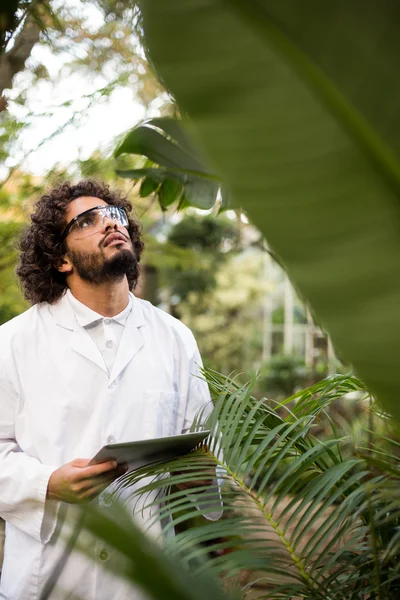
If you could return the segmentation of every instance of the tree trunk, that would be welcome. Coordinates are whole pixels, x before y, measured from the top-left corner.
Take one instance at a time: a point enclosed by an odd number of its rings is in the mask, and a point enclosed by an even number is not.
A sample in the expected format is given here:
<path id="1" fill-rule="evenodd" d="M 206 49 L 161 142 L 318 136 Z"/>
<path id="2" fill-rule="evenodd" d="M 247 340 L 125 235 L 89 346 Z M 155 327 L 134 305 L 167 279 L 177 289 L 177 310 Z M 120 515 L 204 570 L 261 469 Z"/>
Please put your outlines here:
<path id="1" fill-rule="evenodd" d="M 12 87 L 12 82 L 13 78 L 16 74 L 24 69 L 26 60 L 29 58 L 33 47 L 39 40 L 40 32 L 40 28 L 32 17 L 28 15 L 25 20 L 23 27 L 16 39 L 13 47 L 7 52 L 0 56 L 0 112 L 5 110 L 7 106 L 7 102 L 3 94 L 4 90 Z"/>

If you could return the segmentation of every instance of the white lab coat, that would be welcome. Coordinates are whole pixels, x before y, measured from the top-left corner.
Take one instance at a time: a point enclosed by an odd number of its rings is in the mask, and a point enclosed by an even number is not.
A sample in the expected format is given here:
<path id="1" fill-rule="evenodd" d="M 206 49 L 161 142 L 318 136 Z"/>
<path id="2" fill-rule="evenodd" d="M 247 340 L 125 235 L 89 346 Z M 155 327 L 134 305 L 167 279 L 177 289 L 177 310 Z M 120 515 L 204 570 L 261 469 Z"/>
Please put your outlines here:
<path id="1" fill-rule="evenodd" d="M 133 308 L 126 323 L 114 365 L 109 377 L 100 352 L 86 330 L 79 326 L 65 296 L 55 304 L 39 304 L 0 327 L 0 516 L 6 520 L 5 554 L 0 587 L 0 598 L 8 600 L 36 600 L 62 552 L 66 526 L 59 514 L 76 509 L 73 505 L 46 500 L 48 480 L 53 470 L 76 458 L 91 458 L 106 443 L 112 441 L 123 442 L 176 434 L 189 427 L 196 412 L 210 401 L 207 385 L 197 375 L 200 358 L 194 338 L 189 329 L 176 319 L 132 295 Z M 142 597 L 103 569 L 104 561 L 113 561 L 113 551 L 102 543 L 87 538 L 87 546 L 94 557 L 94 561 L 77 552 L 70 556 L 51 599 L 80 597 L 86 600 L 123 600 Z M 161 526 L 156 525 L 152 533 L 158 536 Z M 53 516 L 53 509 L 58 509 L 58 518 Z M 134 517 L 146 521 L 148 515 Z"/>

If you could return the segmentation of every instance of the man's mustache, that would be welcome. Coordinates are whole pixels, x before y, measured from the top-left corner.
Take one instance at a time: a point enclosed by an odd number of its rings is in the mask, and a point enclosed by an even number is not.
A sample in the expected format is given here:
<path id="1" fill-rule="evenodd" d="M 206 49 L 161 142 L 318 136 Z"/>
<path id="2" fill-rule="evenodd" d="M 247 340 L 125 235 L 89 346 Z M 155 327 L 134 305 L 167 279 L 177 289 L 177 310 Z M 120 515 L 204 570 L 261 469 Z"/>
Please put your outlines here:
<path id="1" fill-rule="evenodd" d="M 107 239 L 110 235 L 117 234 L 123 237 L 126 241 L 130 241 L 130 237 L 125 235 L 125 234 L 118 230 L 116 232 L 115 230 L 106 234 L 102 240 L 100 241 L 99 245 L 103 247 L 106 242 Z"/>

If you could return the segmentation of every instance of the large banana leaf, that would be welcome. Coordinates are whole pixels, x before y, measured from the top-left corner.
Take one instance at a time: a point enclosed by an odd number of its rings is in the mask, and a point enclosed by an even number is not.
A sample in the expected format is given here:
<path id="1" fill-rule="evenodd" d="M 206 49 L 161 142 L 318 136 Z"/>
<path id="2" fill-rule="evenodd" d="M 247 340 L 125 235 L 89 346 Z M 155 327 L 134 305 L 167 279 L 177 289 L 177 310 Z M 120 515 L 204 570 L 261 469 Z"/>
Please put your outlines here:
<path id="1" fill-rule="evenodd" d="M 190 118 L 192 131 L 219 177 L 227 185 L 235 203 L 244 208 L 285 264 L 294 282 L 309 301 L 347 361 L 352 363 L 386 408 L 400 418 L 400 405 L 397 399 L 400 386 L 400 242 L 399 94 L 398 73 L 400 5 L 397 0 L 338 0 L 329 3 L 316 0 L 150 0 L 141 0 L 145 37 L 151 59 L 166 86 L 176 98 L 182 113 Z"/>

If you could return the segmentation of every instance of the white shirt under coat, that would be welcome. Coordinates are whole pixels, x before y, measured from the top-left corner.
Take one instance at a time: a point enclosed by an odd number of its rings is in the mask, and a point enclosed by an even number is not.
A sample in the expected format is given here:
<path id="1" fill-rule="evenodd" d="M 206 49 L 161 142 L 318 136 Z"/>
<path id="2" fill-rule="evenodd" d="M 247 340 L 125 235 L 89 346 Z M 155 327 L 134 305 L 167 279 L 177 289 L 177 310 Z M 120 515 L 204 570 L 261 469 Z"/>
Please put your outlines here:
<path id="1" fill-rule="evenodd" d="M 110 374 L 116 358 L 119 345 L 125 325 L 132 308 L 132 300 L 129 295 L 128 303 L 124 310 L 114 317 L 104 317 L 88 307 L 75 298 L 68 288 L 66 295 L 78 324 L 86 330 L 96 345 L 103 357 L 108 374 Z"/>
<path id="2" fill-rule="evenodd" d="M 8 600 L 36 600 L 62 552 L 67 525 L 62 520 L 51 516 L 58 503 L 46 499 L 48 480 L 55 469 L 76 458 L 91 458 L 105 443 L 131 441 L 178 434 L 189 428 L 196 413 L 211 401 L 206 383 L 198 377 L 201 360 L 194 337 L 188 328 L 174 318 L 131 294 L 126 311 L 117 316 L 123 319 L 108 337 L 107 328 L 103 342 L 121 336 L 113 357 L 102 354 L 101 338 L 91 338 L 90 323 L 79 323 L 82 317 L 73 299 L 67 294 L 54 304 L 40 303 L 0 327 L 0 516 L 6 520 L 5 554 L 0 586 L 0 598 Z M 93 556 L 92 560 L 77 552 L 72 553 L 59 580 L 57 590 L 51 597 L 57 600 L 75 596 L 90 600 L 135 600 L 141 596 L 132 593 L 125 583 L 103 570 L 104 561 L 113 560 L 113 551 L 100 542 L 87 539 L 87 546 Z M 147 528 L 150 516 L 138 514 L 135 518 Z M 151 527 L 156 538 L 162 531 L 159 523 Z M 60 503 L 63 510 L 73 513 L 74 505 Z M 110 324 L 104 318 L 100 325 L 106 329 Z"/>

